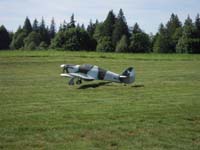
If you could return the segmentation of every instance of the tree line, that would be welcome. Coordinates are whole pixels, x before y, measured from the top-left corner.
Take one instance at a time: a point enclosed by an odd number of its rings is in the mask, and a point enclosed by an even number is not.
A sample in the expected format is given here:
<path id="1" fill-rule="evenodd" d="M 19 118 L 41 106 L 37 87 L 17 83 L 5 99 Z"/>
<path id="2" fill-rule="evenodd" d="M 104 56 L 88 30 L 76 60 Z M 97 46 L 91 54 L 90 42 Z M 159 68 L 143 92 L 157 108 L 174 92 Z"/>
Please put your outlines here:
<path id="1" fill-rule="evenodd" d="M 158 32 L 154 35 L 145 33 L 139 26 L 137 22 L 131 27 L 128 26 L 122 9 L 120 9 L 118 15 L 117 15 L 111 10 L 104 21 L 100 23 L 97 19 L 93 24 L 92 20 L 87 27 L 76 22 L 74 18 L 74 14 L 73 13 L 68 24 L 65 20 L 60 26 L 57 32 L 56 27 L 54 19 L 51 20 L 50 26 L 46 26 L 45 22 L 43 17 L 39 23 L 37 19 L 35 19 L 32 24 L 30 20 L 27 16 L 22 27 L 20 25 L 15 33 L 11 32 L 8 32 L 6 28 L 2 25 L 0 28 L 0 50 L 7 49 L 16 50 L 14 49 L 30 50 L 34 50 L 38 49 L 43 50 L 48 49 L 80 51 L 81 50 L 95 51 L 108 52 L 118 52 L 141 53 L 147 53 L 151 52 L 162 53 L 200 53 L 200 18 L 198 13 L 193 23 L 192 19 L 188 16 L 184 23 L 180 21 L 177 15 L 172 13 L 169 20 L 165 25 L 162 23 L 160 24 Z"/>

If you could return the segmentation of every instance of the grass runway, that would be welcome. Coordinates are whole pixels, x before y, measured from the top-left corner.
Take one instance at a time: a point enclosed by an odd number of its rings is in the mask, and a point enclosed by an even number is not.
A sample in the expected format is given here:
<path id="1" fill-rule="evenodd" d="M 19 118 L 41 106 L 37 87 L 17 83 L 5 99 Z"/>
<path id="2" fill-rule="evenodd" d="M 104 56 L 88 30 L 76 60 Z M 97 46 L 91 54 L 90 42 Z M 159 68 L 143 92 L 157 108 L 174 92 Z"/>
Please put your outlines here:
<path id="1" fill-rule="evenodd" d="M 127 150 L 131 149 L 158 150 L 200 150 L 200 55 L 156 54 L 120 54 L 88 52 L 37 51 L 0 51 L 0 149 L 10 149 L 14 150 L 29 149 L 71 149 L 86 150 L 111 149 Z M 70 80 L 58 76 L 61 72 L 60 64 L 64 63 L 68 64 L 94 64 L 117 73 L 120 73 L 129 66 L 133 66 L 136 71 L 136 81 L 134 84 L 125 86 L 123 84 L 111 83 L 103 81 L 84 82 L 81 86 L 70 86 L 66 83 Z"/>

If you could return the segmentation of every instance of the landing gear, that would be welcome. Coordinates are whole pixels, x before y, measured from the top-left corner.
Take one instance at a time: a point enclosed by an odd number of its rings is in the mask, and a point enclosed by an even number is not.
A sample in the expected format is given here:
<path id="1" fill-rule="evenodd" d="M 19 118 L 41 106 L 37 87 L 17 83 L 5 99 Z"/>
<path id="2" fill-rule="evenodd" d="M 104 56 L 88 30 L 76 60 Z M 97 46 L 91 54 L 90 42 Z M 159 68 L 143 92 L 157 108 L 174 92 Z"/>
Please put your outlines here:
<path id="1" fill-rule="evenodd" d="M 71 78 L 68 84 L 70 85 L 74 85 L 76 83 L 78 85 L 79 85 L 83 82 L 82 81 L 81 79 L 78 79 L 75 83 L 74 79 L 76 78 Z"/>
<path id="2" fill-rule="evenodd" d="M 68 84 L 70 85 L 74 85 L 74 78 L 71 78 Z"/>
<path id="3" fill-rule="evenodd" d="M 79 78 L 76 82 L 77 85 L 80 85 L 82 82 L 81 78 L 80 80 Z"/>

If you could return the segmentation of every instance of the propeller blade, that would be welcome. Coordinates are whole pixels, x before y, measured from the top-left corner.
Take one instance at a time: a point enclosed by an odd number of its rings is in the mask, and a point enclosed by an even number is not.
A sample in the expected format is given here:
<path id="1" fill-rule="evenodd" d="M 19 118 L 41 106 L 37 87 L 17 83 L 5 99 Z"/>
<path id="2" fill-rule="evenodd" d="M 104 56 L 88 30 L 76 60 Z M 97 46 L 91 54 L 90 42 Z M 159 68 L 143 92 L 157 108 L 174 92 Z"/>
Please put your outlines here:
<path id="1" fill-rule="evenodd" d="M 61 68 L 64 68 L 65 66 L 65 64 L 60 65 Z"/>

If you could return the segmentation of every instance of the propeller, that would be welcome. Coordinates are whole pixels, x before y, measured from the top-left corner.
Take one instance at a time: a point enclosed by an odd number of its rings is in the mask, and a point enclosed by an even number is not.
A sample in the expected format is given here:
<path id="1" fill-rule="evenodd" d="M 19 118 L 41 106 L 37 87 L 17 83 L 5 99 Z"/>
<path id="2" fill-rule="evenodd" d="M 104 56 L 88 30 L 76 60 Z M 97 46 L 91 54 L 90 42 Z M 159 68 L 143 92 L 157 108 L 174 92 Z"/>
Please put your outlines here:
<path id="1" fill-rule="evenodd" d="M 63 64 L 59 67 L 63 68 L 63 73 L 65 73 L 66 68 L 65 64 Z"/>

